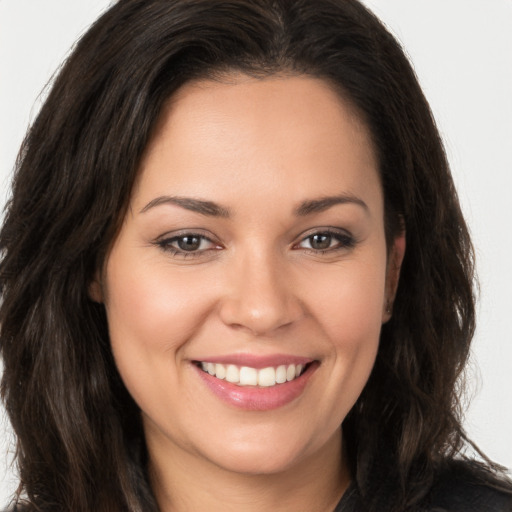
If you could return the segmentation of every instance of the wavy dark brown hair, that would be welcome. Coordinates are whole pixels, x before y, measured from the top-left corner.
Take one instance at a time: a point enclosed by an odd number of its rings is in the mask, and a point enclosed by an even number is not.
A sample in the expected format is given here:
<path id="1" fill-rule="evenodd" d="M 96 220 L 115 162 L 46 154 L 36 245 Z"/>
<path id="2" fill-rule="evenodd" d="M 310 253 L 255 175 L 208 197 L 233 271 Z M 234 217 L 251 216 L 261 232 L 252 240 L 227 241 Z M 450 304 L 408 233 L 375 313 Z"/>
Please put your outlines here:
<path id="1" fill-rule="evenodd" d="M 309 75 L 329 81 L 357 110 L 369 129 L 377 152 L 385 200 L 386 233 L 388 241 L 400 230 L 406 228 L 407 249 L 391 320 L 383 328 L 376 364 L 364 391 L 343 424 L 354 475 L 367 511 L 405 510 L 421 500 L 432 485 L 435 473 L 446 461 L 459 455 L 468 442 L 461 425 L 458 384 L 467 359 L 475 322 L 472 248 L 434 119 L 403 50 L 375 16 L 355 0 L 120 0 L 83 35 L 57 76 L 46 101 L 26 137 L 18 157 L 11 196 L 0 235 L 1 263 L 0 347 L 5 367 L 0 390 L 17 437 L 16 459 L 20 480 L 17 500 L 31 511 L 111 512 L 115 511 L 148 512 L 159 510 L 147 479 L 147 457 L 139 411 L 120 379 L 111 354 L 104 307 L 89 300 L 87 290 L 94 271 L 102 264 L 124 215 L 141 159 L 165 102 L 183 84 L 194 79 L 218 77 L 233 71 L 263 78 L 275 74 Z"/>

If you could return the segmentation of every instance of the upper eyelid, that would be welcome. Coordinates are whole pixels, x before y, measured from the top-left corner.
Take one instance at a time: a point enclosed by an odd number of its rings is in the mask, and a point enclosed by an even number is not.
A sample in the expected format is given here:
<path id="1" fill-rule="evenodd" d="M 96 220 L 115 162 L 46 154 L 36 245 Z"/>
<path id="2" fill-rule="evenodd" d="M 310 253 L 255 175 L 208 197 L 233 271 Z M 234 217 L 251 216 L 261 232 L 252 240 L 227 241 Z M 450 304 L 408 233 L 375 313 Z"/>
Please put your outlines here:
<path id="1" fill-rule="evenodd" d="M 296 240 L 301 241 L 312 236 L 316 234 L 322 234 L 327 233 L 333 235 L 345 236 L 351 238 L 355 239 L 354 235 L 348 230 L 344 228 L 337 227 L 331 226 L 324 226 L 322 227 L 318 227 L 312 228 L 302 232 L 301 234 L 296 237 Z"/>
<path id="2" fill-rule="evenodd" d="M 163 234 L 158 236 L 155 240 L 155 242 L 159 242 L 169 240 L 176 239 L 187 236 L 195 236 L 207 239 L 217 244 L 217 238 L 210 232 L 203 230 L 199 228 L 195 229 L 193 228 L 191 229 L 186 229 L 174 231 L 167 232 Z"/>

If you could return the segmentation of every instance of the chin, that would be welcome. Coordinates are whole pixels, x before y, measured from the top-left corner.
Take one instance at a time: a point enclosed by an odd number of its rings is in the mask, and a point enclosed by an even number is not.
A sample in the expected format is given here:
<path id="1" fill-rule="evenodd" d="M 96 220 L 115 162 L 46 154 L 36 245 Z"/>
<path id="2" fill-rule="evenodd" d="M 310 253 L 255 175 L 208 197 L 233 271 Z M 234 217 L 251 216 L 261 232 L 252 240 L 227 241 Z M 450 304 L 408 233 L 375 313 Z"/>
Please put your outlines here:
<path id="1" fill-rule="evenodd" d="M 291 431 L 280 424 L 277 429 L 248 433 L 244 436 L 231 434 L 221 443 L 204 447 L 209 451 L 203 453 L 213 464 L 229 472 L 251 475 L 268 475 L 286 472 L 299 467 L 308 460 L 310 456 L 325 449 L 329 451 L 340 449 L 341 443 L 341 429 L 337 429 L 330 436 L 325 433 L 321 435 L 304 432 L 302 436 L 295 431 Z"/>
<path id="2" fill-rule="evenodd" d="M 224 453 L 220 455 L 216 453 L 209 457 L 211 462 L 226 471 L 246 475 L 270 475 L 285 472 L 300 464 L 304 457 L 304 453 L 299 451 L 291 450 L 273 449 L 267 449 L 260 444 L 253 447 L 237 447 L 228 453 Z"/>

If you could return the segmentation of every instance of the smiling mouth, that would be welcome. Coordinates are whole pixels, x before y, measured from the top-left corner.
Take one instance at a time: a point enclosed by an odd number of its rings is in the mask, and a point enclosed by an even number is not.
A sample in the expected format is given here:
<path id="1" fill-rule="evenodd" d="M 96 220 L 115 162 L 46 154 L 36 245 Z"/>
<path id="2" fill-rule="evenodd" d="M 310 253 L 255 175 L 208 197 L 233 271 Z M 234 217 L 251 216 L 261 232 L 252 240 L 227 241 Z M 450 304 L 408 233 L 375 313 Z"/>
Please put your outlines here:
<path id="1" fill-rule="evenodd" d="M 231 364 L 223 364 L 199 361 L 195 364 L 205 372 L 216 378 L 242 387 L 249 386 L 267 388 L 293 381 L 299 377 L 306 371 L 310 364 L 292 364 L 275 366 L 271 366 L 259 369 L 247 366 L 239 366 Z"/>

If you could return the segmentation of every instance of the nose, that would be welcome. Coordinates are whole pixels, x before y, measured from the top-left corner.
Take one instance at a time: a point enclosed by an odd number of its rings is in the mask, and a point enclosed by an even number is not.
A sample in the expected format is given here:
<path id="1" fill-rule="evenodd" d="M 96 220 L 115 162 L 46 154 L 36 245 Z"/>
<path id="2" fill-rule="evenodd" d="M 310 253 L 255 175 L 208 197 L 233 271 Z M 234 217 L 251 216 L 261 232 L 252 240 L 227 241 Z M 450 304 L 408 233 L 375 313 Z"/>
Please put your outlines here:
<path id="1" fill-rule="evenodd" d="M 262 253 L 241 258 L 228 269 L 228 283 L 227 290 L 220 307 L 220 316 L 223 322 L 231 327 L 245 330 L 254 335 L 269 335 L 277 330 L 295 323 L 304 315 L 303 305 L 294 291 L 294 282 L 292 274 L 286 271 L 286 265 L 270 255 L 263 255 Z"/>

